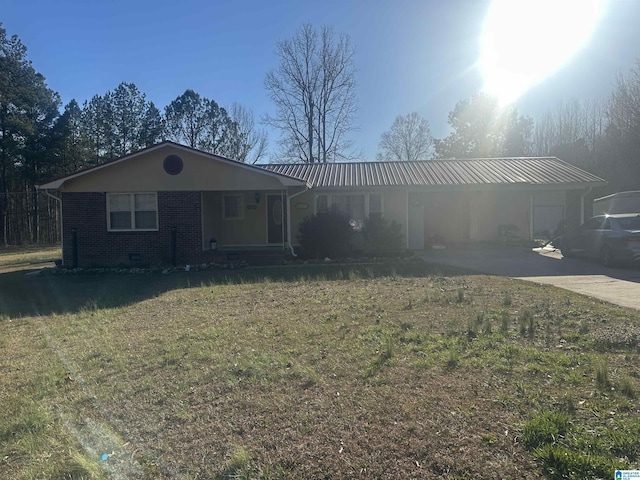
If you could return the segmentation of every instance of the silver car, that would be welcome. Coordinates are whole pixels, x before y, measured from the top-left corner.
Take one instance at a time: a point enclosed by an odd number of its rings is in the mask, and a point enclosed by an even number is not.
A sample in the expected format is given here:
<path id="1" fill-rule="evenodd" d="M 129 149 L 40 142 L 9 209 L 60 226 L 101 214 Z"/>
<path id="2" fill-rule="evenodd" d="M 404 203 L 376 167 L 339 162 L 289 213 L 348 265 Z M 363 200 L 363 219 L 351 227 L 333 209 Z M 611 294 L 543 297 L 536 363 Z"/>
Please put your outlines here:
<path id="1" fill-rule="evenodd" d="M 599 215 L 591 218 L 576 230 L 563 234 L 560 240 L 561 253 L 566 257 L 581 256 L 598 259 L 605 266 L 610 266 L 614 263 L 623 262 L 640 262 L 640 213 L 625 214 Z"/>

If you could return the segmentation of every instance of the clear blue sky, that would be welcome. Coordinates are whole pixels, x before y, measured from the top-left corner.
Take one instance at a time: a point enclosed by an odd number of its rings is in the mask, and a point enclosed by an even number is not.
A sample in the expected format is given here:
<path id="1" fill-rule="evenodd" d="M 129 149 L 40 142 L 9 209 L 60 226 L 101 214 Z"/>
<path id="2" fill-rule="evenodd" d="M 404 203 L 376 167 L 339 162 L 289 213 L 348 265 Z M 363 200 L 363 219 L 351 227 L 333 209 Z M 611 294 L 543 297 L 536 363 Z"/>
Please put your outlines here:
<path id="1" fill-rule="evenodd" d="M 35 68 L 47 78 L 48 85 L 60 94 L 64 103 L 74 98 L 80 103 L 114 88 L 122 81 L 134 82 L 160 108 L 189 88 L 228 107 L 235 100 L 252 109 L 257 118 L 273 109 L 263 85 L 264 74 L 278 64 L 274 52 L 276 41 L 290 37 L 305 22 L 330 26 L 349 35 L 356 49 L 358 117 L 358 128 L 350 137 L 368 161 L 375 157 L 380 134 L 389 128 L 396 115 L 417 111 L 429 120 L 435 138 L 448 134 L 447 115 L 459 100 L 466 98 L 482 89 L 483 79 L 476 65 L 479 55 L 479 39 L 489 0 L 301 1 L 186 0 L 169 2 L 144 0 L 1 0 L 0 20 L 9 35 L 17 34 L 26 46 Z M 515 102 L 521 114 L 537 117 L 563 100 L 604 97 L 610 92 L 616 75 L 627 71 L 640 54 L 640 0 L 611 0 L 606 13 L 591 41 L 567 66 Z M 563 35 L 563 31 L 548 31 L 544 25 L 522 25 L 522 35 Z M 275 148 L 277 132 L 270 132 L 270 147 Z"/>

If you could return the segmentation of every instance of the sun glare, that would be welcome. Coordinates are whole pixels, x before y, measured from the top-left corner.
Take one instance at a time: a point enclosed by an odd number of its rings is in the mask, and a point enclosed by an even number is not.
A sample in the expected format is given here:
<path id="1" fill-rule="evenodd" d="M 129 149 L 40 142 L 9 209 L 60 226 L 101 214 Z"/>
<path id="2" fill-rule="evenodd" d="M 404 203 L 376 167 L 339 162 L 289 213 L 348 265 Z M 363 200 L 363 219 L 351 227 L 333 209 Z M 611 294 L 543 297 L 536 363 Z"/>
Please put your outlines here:
<path id="1" fill-rule="evenodd" d="M 502 105 L 515 100 L 527 90 L 560 68 L 588 41 L 603 13 L 606 0 L 493 0 L 484 24 L 481 65 L 484 75 L 486 92 L 497 97 Z"/>

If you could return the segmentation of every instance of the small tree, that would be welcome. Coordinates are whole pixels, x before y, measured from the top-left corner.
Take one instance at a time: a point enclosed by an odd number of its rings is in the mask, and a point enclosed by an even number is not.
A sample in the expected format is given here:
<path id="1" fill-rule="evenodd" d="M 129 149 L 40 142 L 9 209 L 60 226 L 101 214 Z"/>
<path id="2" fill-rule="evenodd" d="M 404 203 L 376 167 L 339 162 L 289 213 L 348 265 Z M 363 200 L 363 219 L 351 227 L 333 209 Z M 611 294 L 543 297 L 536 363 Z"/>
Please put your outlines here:
<path id="1" fill-rule="evenodd" d="M 340 258 L 346 256 L 351 250 L 350 239 L 351 241 L 352 228 L 347 217 L 336 210 L 328 212 L 322 212 L 305 218 L 300 225 L 298 239 L 302 249 L 302 256 L 309 258 Z"/>
<path id="2" fill-rule="evenodd" d="M 365 221 L 363 230 L 365 242 L 365 249 L 368 254 L 379 256 L 386 256 L 396 254 L 402 249 L 403 240 L 402 227 L 397 221 L 390 221 L 382 217 L 375 217 L 368 217 Z"/>
<path id="3" fill-rule="evenodd" d="M 428 121 L 416 112 L 405 115 L 396 117 L 390 129 L 382 134 L 379 144 L 380 151 L 377 156 L 377 160 L 394 161 L 411 161 L 424 160 L 432 156 L 433 144 L 433 140 Z"/>

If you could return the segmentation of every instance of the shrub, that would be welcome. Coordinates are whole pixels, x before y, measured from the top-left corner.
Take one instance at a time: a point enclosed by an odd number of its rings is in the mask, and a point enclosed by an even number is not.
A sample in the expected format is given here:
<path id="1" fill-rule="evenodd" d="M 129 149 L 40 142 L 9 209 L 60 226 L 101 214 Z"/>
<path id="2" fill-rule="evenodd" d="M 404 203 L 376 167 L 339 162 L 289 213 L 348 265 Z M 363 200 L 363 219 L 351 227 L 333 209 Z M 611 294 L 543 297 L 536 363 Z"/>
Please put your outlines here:
<path id="1" fill-rule="evenodd" d="M 378 256 L 386 256 L 396 254 L 402 248 L 403 240 L 402 227 L 397 221 L 390 221 L 382 217 L 374 217 L 369 217 L 365 220 L 363 230 L 366 253 Z"/>
<path id="2" fill-rule="evenodd" d="M 611 460 L 601 455 L 593 454 L 586 454 L 572 450 L 561 445 L 547 444 L 534 451 L 534 456 L 542 462 L 544 471 L 550 479 L 575 479 L 598 478 L 611 478 L 616 467 Z"/>
<path id="3" fill-rule="evenodd" d="M 545 411 L 525 424 L 523 434 L 523 439 L 526 446 L 532 450 L 546 444 L 553 444 L 563 439 L 570 425 L 570 417 L 563 413 L 555 411 Z"/>
<path id="4" fill-rule="evenodd" d="M 336 210 L 319 213 L 305 218 L 300 225 L 298 238 L 302 251 L 302 256 L 309 258 L 340 258 L 349 254 L 352 248 L 350 243 L 352 232 L 352 228 L 347 217 Z"/>
<path id="5" fill-rule="evenodd" d="M 595 380 L 597 388 L 602 391 L 609 389 L 610 385 L 608 373 L 608 364 L 605 360 L 601 360 L 596 363 L 595 368 Z"/>

